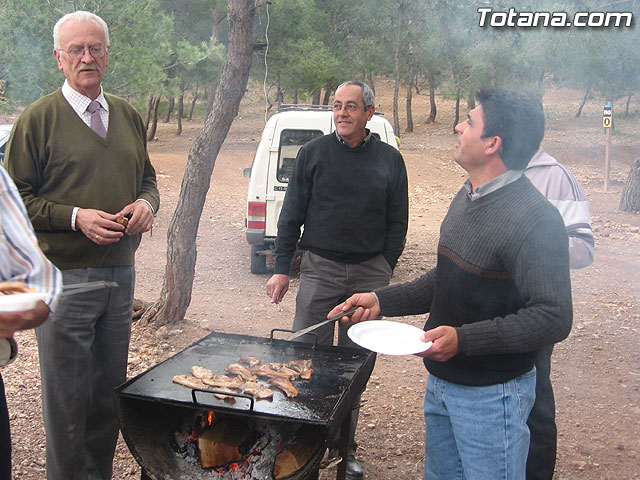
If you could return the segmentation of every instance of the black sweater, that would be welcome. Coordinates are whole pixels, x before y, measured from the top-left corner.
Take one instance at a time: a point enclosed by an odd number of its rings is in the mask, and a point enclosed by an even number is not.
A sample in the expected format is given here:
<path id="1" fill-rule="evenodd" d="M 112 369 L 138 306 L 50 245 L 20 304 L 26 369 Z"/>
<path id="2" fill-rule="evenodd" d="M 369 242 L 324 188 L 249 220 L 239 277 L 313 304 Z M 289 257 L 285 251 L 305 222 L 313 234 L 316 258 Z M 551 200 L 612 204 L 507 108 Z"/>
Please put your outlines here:
<path id="1" fill-rule="evenodd" d="M 300 229 L 304 224 L 304 232 L 301 239 L 301 247 L 330 260 L 348 263 L 360 263 L 382 253 L 393 269 L 403 249 L 408 224 L 408 193 L 406 168 L 401 153 L 373 136 L 362 146 L 350 148 L 340 143 L 334 132 L 311 141 L 302 147 L 297 156 L 278 223 L 275 272 L 289 274 L 290 263 L 300 236 Z"/>
<path id="2" fill-rule="evenodd" d="M 446 363 L 425 359 L 425 365 L 430 373 L 449 381 L 465 385 L 490 385 L 513 379 L 533 368 L 536 350 L 564 339 L 569 333 L 572 322 L 572 311 L 567 232 L 559 212 L 524 177 L 472 202 L 464 188 L 455 197 L 441 226 L 436 267 L 414 281 L 377 290 L 383 316 L 398 316 L 430 312 L 425 331 L 443 325 L 454 326 L 458 332 L 459 353 Z"/>

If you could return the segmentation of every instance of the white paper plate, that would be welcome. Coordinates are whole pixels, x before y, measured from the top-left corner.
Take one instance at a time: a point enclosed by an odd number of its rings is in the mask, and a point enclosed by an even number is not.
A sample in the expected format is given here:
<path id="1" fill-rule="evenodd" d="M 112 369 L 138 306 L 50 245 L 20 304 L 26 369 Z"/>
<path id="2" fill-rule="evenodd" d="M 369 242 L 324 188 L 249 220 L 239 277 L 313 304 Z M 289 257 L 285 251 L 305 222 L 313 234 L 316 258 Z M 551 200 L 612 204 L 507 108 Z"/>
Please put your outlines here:
<path id="1" fill-rule="evenodd" d="M 420 339 L 424 331 L 414 326 L 398 322 L 379 320 L 374 320 L 357 323 L 350 327 L 347 333 L 353 342 L 365 348 L 379 353 L 391 355 L 401 355 L 414 354 L 426 351 L 431 347 L 432 342 L 424 342 Z"/>
<path id="2" fill-rule="evenodd" d="M 6 313 L 21 312 L 33 309 L 39 300 L 44 300 L 48 297 L 45 293 L 39 292 L 30 292 L 26 293 L 21 293 L 9 295 L 4 295 L 0 296 L 0 313 Z"/>

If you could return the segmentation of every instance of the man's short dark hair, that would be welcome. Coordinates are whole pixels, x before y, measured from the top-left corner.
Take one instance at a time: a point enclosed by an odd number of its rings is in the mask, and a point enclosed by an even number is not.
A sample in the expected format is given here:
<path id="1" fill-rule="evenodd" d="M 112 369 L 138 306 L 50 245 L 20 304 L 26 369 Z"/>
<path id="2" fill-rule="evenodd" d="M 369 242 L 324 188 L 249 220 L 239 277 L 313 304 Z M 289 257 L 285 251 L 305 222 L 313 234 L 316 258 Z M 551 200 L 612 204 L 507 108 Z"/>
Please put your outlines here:
<path id="1" fill-rule="evenodd" d="M 498 136 L 502 139 L 502 149 L 499 156 L 509 170 L 523 170 L 538 149 L 543 137 L 545 120 L 542 104 L 538 97 L 531 93 L 504 89 L 487 89 L 477 92 L 476 97 L 482 108 L 484 127 L 483 138 Z"/>

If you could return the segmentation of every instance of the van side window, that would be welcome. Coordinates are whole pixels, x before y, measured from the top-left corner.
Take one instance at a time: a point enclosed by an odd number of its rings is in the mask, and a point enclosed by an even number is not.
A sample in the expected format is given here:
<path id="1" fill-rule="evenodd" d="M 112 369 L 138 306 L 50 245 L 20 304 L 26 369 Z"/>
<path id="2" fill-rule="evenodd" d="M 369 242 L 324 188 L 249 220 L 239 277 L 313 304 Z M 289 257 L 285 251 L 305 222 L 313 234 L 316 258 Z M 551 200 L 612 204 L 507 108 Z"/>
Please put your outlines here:
<path id="1" fill-rule="evenodd" d="M 316 130 L 283 129 L 281 133 L 280 139 L 278 160 L 277 177 L 278 182 L 288 183 L 290 178 L 296 156 L 299 150 L 304 144 L 313 139 L 324 135 L 324 131 Z"/>

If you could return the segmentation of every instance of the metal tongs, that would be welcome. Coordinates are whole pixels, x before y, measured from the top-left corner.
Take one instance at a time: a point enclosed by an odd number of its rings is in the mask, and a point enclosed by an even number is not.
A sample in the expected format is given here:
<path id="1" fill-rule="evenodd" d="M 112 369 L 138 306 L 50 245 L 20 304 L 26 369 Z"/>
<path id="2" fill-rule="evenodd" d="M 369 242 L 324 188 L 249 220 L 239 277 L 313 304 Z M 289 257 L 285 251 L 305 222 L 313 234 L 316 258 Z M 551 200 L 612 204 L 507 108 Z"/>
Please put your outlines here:
<path id="1" fill-rule="evenodd" d="M 120 285 L 116 282 L 108 281 L 95 281 L 91 282 L 87 282 L 75 284 L 68 285 L 64 285 L 62 294 L 63 296 L 76 294 L 99 289 L 108 288 L 118 287 Z"/>
<path id="2" fill-rule="evenodd" d="M 292 340 L 318 328 L 327 324 L 332 323 L 340 319 L 344 316 L 351 316 L 360 306 L 355 306 L 347 310 L 334 315 L 326 320 L 323 321 L 302 329 L 294 333 L 290 336 L 288 340 Z"/>

